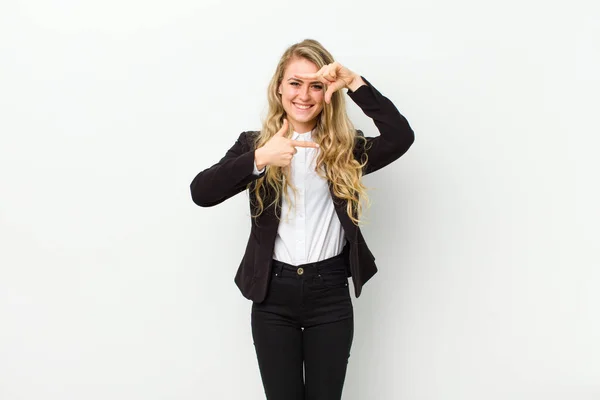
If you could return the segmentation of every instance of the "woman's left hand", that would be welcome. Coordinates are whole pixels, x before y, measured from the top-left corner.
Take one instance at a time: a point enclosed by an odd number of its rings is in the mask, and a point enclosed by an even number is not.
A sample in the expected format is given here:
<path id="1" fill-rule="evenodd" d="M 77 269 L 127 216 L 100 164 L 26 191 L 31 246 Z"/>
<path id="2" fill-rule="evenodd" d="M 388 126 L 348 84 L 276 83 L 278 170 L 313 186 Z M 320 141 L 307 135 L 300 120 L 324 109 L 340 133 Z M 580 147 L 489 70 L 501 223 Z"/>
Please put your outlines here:
<path id="1" fill-rule="evenodd" d="M 313 74 L 296 74 L 294 77 L 305 80 L 317 80 L 328 86 L 325 95 L 325 99 L 326 103 L 330 103 L 333 93 L 342 88 L 347 88 L 353 91 L 365 83 L 362 79 L 361 76 L 351 71 L 337 62 L 332 63 L 324 66 L 317 72 Z"/>

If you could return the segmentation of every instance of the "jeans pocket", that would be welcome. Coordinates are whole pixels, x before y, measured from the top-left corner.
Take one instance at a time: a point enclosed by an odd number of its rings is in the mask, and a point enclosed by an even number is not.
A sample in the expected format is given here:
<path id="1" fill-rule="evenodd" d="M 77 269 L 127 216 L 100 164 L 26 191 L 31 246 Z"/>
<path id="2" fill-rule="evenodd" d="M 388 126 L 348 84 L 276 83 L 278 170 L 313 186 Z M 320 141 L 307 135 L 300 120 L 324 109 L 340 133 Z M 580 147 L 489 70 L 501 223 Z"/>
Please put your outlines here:
<path id="1" fill-rule="evenodd" d="M 329 288 L 341 288 L 348 287 L 348 277 L 344 274 L 323 274 L 323 273 L 319 275 L 319 278 L 325 287 Z"/>

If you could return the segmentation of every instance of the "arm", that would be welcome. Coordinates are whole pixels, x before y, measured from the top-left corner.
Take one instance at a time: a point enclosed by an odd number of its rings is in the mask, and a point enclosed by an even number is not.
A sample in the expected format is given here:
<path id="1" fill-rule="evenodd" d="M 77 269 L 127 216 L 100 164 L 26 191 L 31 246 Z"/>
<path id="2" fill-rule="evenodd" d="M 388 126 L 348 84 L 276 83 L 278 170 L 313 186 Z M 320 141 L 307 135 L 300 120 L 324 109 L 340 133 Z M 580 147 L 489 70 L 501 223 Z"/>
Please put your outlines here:
<path id="1" fill-rule="evenodd" d="M 367 143 L 357 137 L 354 152 L 354 158 L 360 162 L 367 156 L 367 163 L 363 169 L 363 175 L 373 172 L 393 162 L 405 153 L 414 141 L 414 134 L 407 121 L 398 111 L 391 101 L 382 95 L 365 79 L 337 62 L 333 62 L 322 67 L 318 72 L 309 74 L 295 74 L 294 77 L 301 79 L 315 79 L 327 85 L 327 89 L 325 93 L 325 102 L 330 103 L 333 93 L 344 87 L 348 89 L 348 94 L 352 99 L 363 111 L 366 115 L 373 119 L 380 133 L 380 137 L 367 137 Z M 359 131 L 357 136 L 363 136 Z"/>
<path id="2" fill-rule="evenodd" d="M 367 137 L 367 144 L 363 146 L 364 141 L 357 139 L 354 157 L 361 162 L 364 153 L 368 156 L 368 161 L 363 171 L 363 176 L 380 169 L 401 157 L 410 147 L 414 141 L 414 133 L 408 122 L 399 112 L 392 102 L 378 91 L 363 77 L 365 84 L 358 86 L 354 92 L 350 87 L 347 94 L 363 111 L 368 117 L 372 118 L 380 133 L 379 137 Z"/>
<path id="3" fill-rule="evenodd" d="M 244 190 L 248 184 L 262 176 L 262 173 L 258 175 L 254 173 L 255 157 L 255 153 L 249 144 L 248 133 L 244 131 L 238 138 L 234 145 L 229 149 L 225 155 L 219 162 L 197 174 L 191 183 L 190 187 L 192 199 L 198 206 L 208 207 L 216 205 L 237 194 Z"/>

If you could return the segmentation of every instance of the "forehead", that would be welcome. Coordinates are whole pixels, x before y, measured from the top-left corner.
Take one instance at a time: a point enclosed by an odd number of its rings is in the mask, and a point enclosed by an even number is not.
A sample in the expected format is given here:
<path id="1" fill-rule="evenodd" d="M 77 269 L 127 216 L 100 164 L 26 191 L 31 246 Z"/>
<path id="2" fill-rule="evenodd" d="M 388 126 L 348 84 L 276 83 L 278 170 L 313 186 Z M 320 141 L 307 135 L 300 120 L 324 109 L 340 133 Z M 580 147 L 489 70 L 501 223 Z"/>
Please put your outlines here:
<path id="1" fill-rule="evenodd" d="M 293 58 L 288 64 L 284 72 L 284 78 L 296 74 L 301 74 L 314 73 L 318 72 L 319 68 L 312 62 L 306 59 L 302 58 Z"/>

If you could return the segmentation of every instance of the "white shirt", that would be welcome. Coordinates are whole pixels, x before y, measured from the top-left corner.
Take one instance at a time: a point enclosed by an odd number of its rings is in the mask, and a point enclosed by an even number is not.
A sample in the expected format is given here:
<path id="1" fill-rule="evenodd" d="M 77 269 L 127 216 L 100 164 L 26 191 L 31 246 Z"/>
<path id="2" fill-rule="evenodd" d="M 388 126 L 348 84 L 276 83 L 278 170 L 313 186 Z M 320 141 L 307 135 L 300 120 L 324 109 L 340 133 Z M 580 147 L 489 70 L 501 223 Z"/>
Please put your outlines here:
<path id="1" fill-rule="evenodd" d="M 297 265 L 319 261 L 336 256 L 342 252 L 345 241 L 343 228 L 335 211 L 327 180 L 321 177 L 315 172 L 316 160 L 319 148 L 312 148 L 296 147 L 297 153 L 293 156 L 291 164 L 291 182 L 297 189 L 296 201 L 294 205 L 294 194 L 291 187 L 283 198 L 281 211 L 282 215 L 278 228 L 277 236 L 275 241 L 273 259 L 293 265 Z M 301 141 L 312 141 L 312 132 L 300 133 L 294 132 L 291 139 Z M 258 175 L 265 170 L 258 170 L 255 162 L 254 167 L 254 174 Z"/>

